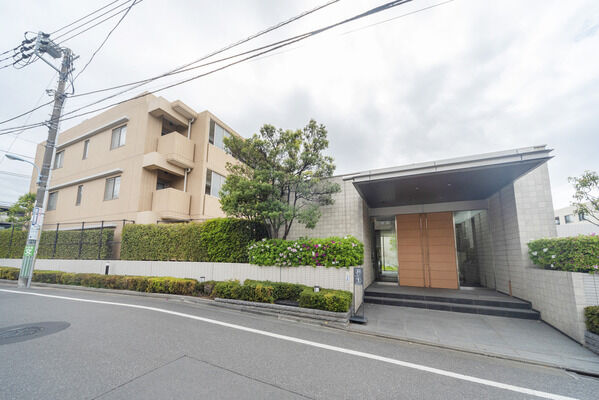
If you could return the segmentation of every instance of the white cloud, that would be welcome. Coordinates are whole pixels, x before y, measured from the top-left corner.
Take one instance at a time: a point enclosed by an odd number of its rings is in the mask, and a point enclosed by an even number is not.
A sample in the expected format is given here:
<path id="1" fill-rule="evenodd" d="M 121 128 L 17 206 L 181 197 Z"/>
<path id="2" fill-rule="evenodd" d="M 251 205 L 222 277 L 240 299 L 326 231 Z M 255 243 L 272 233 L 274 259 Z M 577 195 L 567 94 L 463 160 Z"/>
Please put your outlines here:
<path id="1" fill-rule="evenodd" d="M 599 82 L 599 3 L 591 0 L 564 3 L 554 0 L 484 2 L 473 0 L 458 0 L 420 13 L 373 26 L 366 26 L 436 3 L 430 0 L 420 0 L 312 39 L 265 57 L 163 92 L 168 99 L 179 98 L 197 109 L 210 109 L 246 137 L 267 122 L 286 128 L 299 128 L 312 117 L 327 125 L 330 135 L 330 152 L 336 159 L 339 173 L 546 143 L 555 150 L 556 157 L 549 163 L 555 208 L 567 205 L 572 192 L 566 177 L 582 173 L 586 169 L 598 170 Z M 160 73 L 321 3 L 323 0 L 298 2 L 264 1 L 207 2 L 146 0 L 134 8 L 77 83 L 78 92 L 117 84 Z M 20 41 L 22 30 L 54 29 L 101 5 L 100 1 L 71 3 L 66 0 L 32 8 L 16 2 L 4 2 L 0 7 L 4 20 L 0 27 L 0 49 L 10 48 Z M 32 107 L 53 73 L 41 62 L 22 70 L 0 69 L 1 119 Z M 261 44 L 330 23 L 382 3 L 381 1 L 342 1 L 256 42 Z M 68 42 L 81 59 L 76 63 L 81 68 L 110 27 L 110 23 Z M 40 128 L 21 135 L 36 142 L 44 139 L 46 129 Z M 36 146 L 20 140 L 13 150 L 32 155 Z M 67 110 L 87 103 L 87 98 L 68 100 Z M 29 169 L 2 161 L 0 169 Z M 7 149 L 12 139 L 0 136 L 0 149 Z M 32 122 L 45 117 L 47 109 L 32 115 Z M 77 121 L 63 123 L 66 128 Z"/>

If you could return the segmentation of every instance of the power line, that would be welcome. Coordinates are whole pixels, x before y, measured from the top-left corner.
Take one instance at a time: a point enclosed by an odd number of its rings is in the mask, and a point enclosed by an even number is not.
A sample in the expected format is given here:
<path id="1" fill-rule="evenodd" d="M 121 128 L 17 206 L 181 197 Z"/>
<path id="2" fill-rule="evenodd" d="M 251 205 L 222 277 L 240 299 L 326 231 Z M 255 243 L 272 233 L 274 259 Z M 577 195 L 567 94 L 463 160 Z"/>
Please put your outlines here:
<path id="1" fill-rule="evenodd" d="M 109 108 L 116 105 L 168 89 L 214 73 L 240 63 L 260 56 L 289 45 L 306 39 L 307 38 L 320 34 L 334 28 L 389 9 L 408 3 L 413 0 L 399 0 L 392 1 L 336 23 L 308 32 L 302 35 L 298 35 L 284 41 L 276 42 L 280 44 L 258 53 L 220 67 L 202 74 L 197 75 L 152 91 L 124 100 L 117 102 L 89 111 L 61 119 L 62 121 L 71 119 L 86 115 Z M 63 116 L 69 115 L 116 96 L 116 94 L 63 114 Z M 44 123 L 39 123 L 30 125 L 30 128 L 36 127 Z M 5 128 L 0 131 L 6 131 L 14 128 Z"/>
<path id="2" fill-rule="evenodd" d="M 312 9 L 303 12 L 289 19 L 276 24 L 238 41 L 230 44 L 216 51 L 214 51 L 195 60 L 178 67 L 166 73 L 136 82 L 120 85 L 110 88 L 96 90 L 73 96 L 76 97 L 93 94 L 101 92 L 139 84 L 139 85 L 126 91 L 132 90 L 141 85 L 174 73 L 196 63 L 204 60 L 238 46 L 280 28 L 317 11 L 340 1 L 341 0 L 331 0 Z M 6 123 L 19 118 L 35 110 L 52 103 L 53 100 L 34 109 L 30 110 L 11 118 L 1 121 L 0 124 Z M 41 126 L 45 124 L 42 123 L 35 126 Z M 117 94 L 118 95 L 127 92 L 125 91 Z M 108 99 L 116 96 L 117 95 L 105 98 Z"/>
<path id="3" fill-rule="evenodd" d="M 50 33 L 52 35 L 53 35 L 77 23 L 94 14 L 100 11 L 121 0 L 114 0 L 106 5 L 82 17 L 76 20 L 71 23 L 64 26 Z"/>
<path id="4" fill-rule="evenodd" d="M 78 32 L 71 36 L 57 43 L 60 45 L 80 35 L 107 21 L 115 17 L 119 14 L 127 11 L 127 9 L 123 9 L 119 11 L 94 24 L 79 32 Z M 94 21 L 114 9 L 112 9 L 105 13 L 102 14 L 91 20 L 56 37 L 55 39 L 59 39 L 69 33 Z M 139 4 L 144 0 L 138 0 L 133 4 Z M 122 6 L 122 3 L 121 5 L 114 8 L 118 8 Z"/>
<path id="5" fill-rule="evenodd" d="M 132 0 L 130 6 L 126 10 L 126 11 L 119 20 L 116 24 L 109 32 L 98 48 L 94 52 L 88 61 L 78 74 L 73 78 L 73 82 L 82 74 L 92 61 L 97 53 L 98 53 L 107 41 L 111 35 L 121 23 L 127 15 L 131 9 L 136 4 L 136 0 Z"/>

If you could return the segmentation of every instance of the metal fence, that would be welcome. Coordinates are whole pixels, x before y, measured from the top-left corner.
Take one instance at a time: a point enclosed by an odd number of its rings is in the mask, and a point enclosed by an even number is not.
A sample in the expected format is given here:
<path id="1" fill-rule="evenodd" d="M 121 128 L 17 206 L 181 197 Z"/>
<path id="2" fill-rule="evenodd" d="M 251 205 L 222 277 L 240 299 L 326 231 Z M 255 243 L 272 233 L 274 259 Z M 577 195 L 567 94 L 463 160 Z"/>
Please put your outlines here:
<path id="1" fill-rule="evenodd" d="M 111 220 L 76 222 L 49 224 L 44 224 L 39 242 L 37 257 L 45 259 L 119 259 L 122 229 L 125 225 L 134 223 L 134 221 L 124 219 L 122 220 Z M 0 258 L 21 258 L 22 256 L 29 228 L 29 223 L 19 224 L 15 223 L 0 231 Z"/>

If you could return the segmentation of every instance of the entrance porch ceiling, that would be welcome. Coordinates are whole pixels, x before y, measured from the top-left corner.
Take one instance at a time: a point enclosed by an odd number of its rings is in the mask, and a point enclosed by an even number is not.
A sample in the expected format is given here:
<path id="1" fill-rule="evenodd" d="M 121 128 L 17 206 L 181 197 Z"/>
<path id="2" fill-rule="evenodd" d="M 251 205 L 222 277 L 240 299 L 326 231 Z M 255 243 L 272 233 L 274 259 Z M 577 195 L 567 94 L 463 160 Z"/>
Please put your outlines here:
<path id="1" fill-rule="evenodd" d="M 543 145 L 497 153 L 417 164 L 401 167 L 370 171 L 346 177 L 345 180 L 351 180 L 358 192 L 371 208 L 388 207 L 486 199 L 521 176 L 541 165 L 551 158 L 549 149 Z"/>

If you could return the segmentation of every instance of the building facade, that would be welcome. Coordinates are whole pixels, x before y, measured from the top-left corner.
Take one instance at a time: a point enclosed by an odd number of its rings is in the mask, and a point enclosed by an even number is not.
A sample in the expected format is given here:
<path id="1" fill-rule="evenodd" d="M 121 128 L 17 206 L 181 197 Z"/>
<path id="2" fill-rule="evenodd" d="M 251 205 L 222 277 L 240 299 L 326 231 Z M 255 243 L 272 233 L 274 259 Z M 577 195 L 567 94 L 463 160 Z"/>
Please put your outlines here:
<path id="1" fill-rule="evenodd" d="M 223 138 L 228 135 L 240 135 L 208 111 L 198 113 L 180 101 L 170 102 L 163 98 L 148 94 L 116 106 L 61 133 L 58 137 L 48 190 L 48 198 L 46 203 L 45 224 L 84 222 L 91 229 L 103 221 L 125 220 L 143 223 L 201 220 L 223 216 L 218 197 L 218 193 L 227 173 L 225 164 L 238 162 L 224 149 Z M 45 147 L 43 143 L 38 145 L 35 162 L 41 164 Z M 31 180 L 30 191 L 35 191 L 36 175 Z"/>
<path id="2" fill-rule="evenodd" d="M 335 177 L 342 189 L 335 197 L 335 204 L 322 208 L 322 216 L 314 230 L 309 230 L 294 224 L 290 236 L 294 238 L 305 236 L 321 237 L 350 234 L 363 241 L 365 247 L 364 270 L 364 283 L 366 287 L 376 280 L 395 281 L 401 286 L 408 286 L 456 289 L 471 286 L 487 287 L 528 300 L 533 292 L 527 272 L 532 265 L 528 256 L 527 243 L 533 239 L 556 236 L 548 171 L 546 163 L 551 157 L 550 150 L 543 145 L 506 151 L 363 172 Z"/>
<path id="3" fill-rule="evenodd" d="M 599 234 L 599 226 L 595 225 L 586 219 L 584 215 L 576 213 L 575 206 L 570 206 L 555 210 L 555 222 L 558 237 L 567 237 L 580 235 Z"/>

